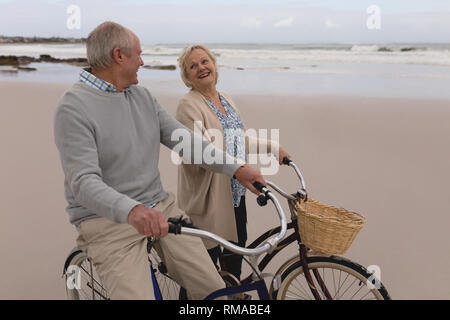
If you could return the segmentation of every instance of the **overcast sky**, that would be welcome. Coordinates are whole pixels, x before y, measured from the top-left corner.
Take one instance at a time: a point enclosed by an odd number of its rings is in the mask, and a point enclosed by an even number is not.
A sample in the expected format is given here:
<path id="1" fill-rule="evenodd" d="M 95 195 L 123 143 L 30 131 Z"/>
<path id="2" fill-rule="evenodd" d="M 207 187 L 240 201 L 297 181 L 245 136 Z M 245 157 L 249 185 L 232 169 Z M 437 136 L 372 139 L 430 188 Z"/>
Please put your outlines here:
<path id="1" fill-rule="evenodd" d="M 11 36 L 41 36 L 86 37 L 95 26 L 108 19 L 122 24 L 134 30 L 144 44 L 164 43 L 189 43 L 194 42 L 217 43 L 381 43 L 404 42 L 450 42 L 450 0 L 239 0 L 124 0 L 118 1 L 94 0 L 0 0 L 0 34 Z M 80 10 L 80 28 L 68 29 L 67 20 L 74 16 L 66 12 L 70 5 L 76 5 Z M 379 29 L 368 29 L 367 22 L 373 15 L 366 10 L 372 5 L 376 5 L 380 10 Z"/>

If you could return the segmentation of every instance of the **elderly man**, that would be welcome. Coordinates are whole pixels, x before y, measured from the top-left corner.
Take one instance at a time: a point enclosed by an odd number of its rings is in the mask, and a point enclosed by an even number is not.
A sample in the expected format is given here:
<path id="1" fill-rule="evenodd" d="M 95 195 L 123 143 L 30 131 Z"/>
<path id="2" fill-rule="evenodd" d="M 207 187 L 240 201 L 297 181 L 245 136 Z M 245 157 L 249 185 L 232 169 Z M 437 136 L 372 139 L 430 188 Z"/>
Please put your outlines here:
<path id="1" fill-rule="evenodd" d="M 154 295 L 146 251 L 147 236 L 159 237 L 159 247 L 171 275 L 186 289 L 192 299 L 202 299 L 211 292 L 225 286 L 199 238 L 168 234 L 167 218 L 184 213 L 177 208 L 174 195 L 163 190 L 158 169 L 160 142 L 173 150 L 178 141 L 171 141 L 172 132 L 177 129 L 187 129 L 166 112 L 146 88 L 138 86 L 137 71 L 143 64 L 139 39 L 131 30 L 112 22 L 105 22 L 92 31 L 87 40 L 87 56 L 90 67 L 81 71 L 80 80 L 71 87 L 60 100 L 55 117 L 55 141 L 59 151 L 65 176 L 65 193 L 71 223 L 75 225 L 79 233 L 77 244 L 93 261 L 100 277 L 112 299 L 153 299 Z M 251 183 L 257 181 L 264 183 L 259 171 L 236 161 L 230 161 L 227 155 L 216 149 L 215 151 L 231 164 L 201 164 L 213 170 L 235 177 L 244 185 L 256 193 Z M 203 149 L 210 145 L 207 141 L 189 131 L 192 141 L 203 144 Z"/>

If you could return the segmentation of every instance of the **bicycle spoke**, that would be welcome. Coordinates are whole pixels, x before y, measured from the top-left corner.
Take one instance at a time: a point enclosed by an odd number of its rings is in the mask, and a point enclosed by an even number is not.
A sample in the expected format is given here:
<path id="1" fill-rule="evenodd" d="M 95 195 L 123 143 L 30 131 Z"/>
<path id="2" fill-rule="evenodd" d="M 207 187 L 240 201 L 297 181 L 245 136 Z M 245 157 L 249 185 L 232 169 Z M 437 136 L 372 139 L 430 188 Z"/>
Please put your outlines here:
<path id="1" fill-rule="evenodd" d="M 340 275 L 339 279 L 340 279 L 339 281 L 338 292 L 335 294 L 338 295 L 341 289 L 347 280 L 349 276 L 349 274 L 347 274 L 347 275 L 342 283 L 340 282 L 341 278 L 342 271 L 340 271 Z M 341 296 L 342 298 L 342 295 L 338 296 L 339 300 Z"/>
<path id="2" fill-rule="evenodd" d="M 352 299 L 360 292 L 363 287 L 362 285 L 359 285 L 359 289 L 355 292 L 351 298 Z"/>
<path id="3" fill-rule="evenodd" d="M 100 287 L 104 290 L 103 287 L 100 282 L 98 282 L 95 278 L 93 279 L 96 285 Z M 88 275 L 91 273 L 85 269 L 82 265 L 80 265 L 80 269 L 82 270 Z"/>
<path id="4" fill-rule="evenodd" d="M 336 293 L 336 287 L 335 280 L 335 276 L 333 275 L 335 275 L 334 271 L 336 271 L 332 269 L 331 273 L 332 271 L 333 281 L 334 293 Z"/>
<path id="5" fill-rule="evenodd" d="M 364 298 L 365 297 L 372 292 L 370 291 L 369 291 L 359 300 L 363 300 Z M 370 300 L 374 300 L 372 299 L 367 299 Z"/>
<path id="6" fill-rule="evenodd" d="M 309 294 L 310 290 L 309 292 L 309 285 L 307 290 L 306 288 L 305 290 L 305 288 L 300 280 L 296 278 L 296 279 L 293 280 L 296 282 L 299 286 L 300 284 L 300 287 L 294 286 L 294 288 L 295 288 L 304 295 L 306 295 L 306 297 L 310 297 Z M 307 280 L 305 278 L 301 278 L 303 281 L 303 279 Z M 300 288 L 301 286 L 301 290 Z"/>
<path id="7" fill-rule="evenodd" d="M 344 296 L 346 292 L 350 289 L 353 284 L 354 283 L 356 283 L 354 282 L 359 280 L 355 278 L 350 284 L 347 288 L 342 294 L 342 296 Z"/>
<path id="8" fill-rule="evenodd" d="M 306 289 L 301 283 L 302 288 L 302 292 L 304 292 L 309 299 L 313 299 L 313 296 L 308 284 L 306 278 L 302 278 L 305 280 Z"/>
<path id="9" fill-rule="evenodd" d="M 81 288 L 77 288 L 73 289 L 77 292 L 79 299 L 87 300 L 99 298 L 104 299 L 108 299 L 105 288 L 101 284 L 100 282 L 95 279 L 96 276 L 94 268 L 90 266 L 89 259 L 84 259 L 80 265 L 78 265 L 80 274 L 79 273 L 80 278 L 80 282 Z M 92 273 L 95 273 L 93 278 Z"/>
<path id="10" fill-rule="evenodd" d="M 104 299 L 106 299 L 106 297 L 104 296 L 97 290 L 93 287 L 92 286 L 90 283 L 87 283 L 87 286 L 90 288 L 101 297 Z"/>

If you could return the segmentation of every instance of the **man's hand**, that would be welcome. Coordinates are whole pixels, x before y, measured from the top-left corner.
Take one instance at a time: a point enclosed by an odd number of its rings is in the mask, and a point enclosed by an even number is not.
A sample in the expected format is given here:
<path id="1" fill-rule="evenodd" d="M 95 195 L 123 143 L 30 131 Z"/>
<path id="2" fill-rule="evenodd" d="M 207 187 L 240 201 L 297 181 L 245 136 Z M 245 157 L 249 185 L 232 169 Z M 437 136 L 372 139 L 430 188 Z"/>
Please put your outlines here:
<path id="1" fill-rule="evenodd" d="M 128 216 L 128 223 L 138 230 L 139 233 L 148 237 L 165 237 L 168 233 L 168 222 L 160 211 L 153 209 L 147 207 L 143 205 L 136 205 L 130 212 Z"/>
<path id="2" fill-rule="evenodd" d="M 253 185 L 253 183 L 257 181 L 264 185 L 265 187 L 266 183 L 261 174 L 259 170 L 253 168 L 246 164 L 238 169 L 235 173 L 234 175 L 236 178 L 242 185 L 255 194 L 258 195 L 261 193 L 255 189 Z"/>

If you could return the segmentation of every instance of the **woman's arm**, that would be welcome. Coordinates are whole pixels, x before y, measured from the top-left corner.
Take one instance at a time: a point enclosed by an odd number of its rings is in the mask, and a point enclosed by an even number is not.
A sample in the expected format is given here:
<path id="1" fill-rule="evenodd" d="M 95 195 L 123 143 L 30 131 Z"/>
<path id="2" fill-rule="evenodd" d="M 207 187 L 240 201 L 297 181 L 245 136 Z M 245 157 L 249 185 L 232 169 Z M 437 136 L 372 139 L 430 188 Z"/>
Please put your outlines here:
<path id="1" fill-rule="evenodd" d="M 205 127 L 203 115 L 197 108 L 186 100 L 182 99 L 180 102 L 176 112 L 175 119 L 187 128 L 194 132 L 195 135 L 204 139 L 201 147 L 196 149 L 195 145 L 191 145 L 191 159 L 190 164 L 198 165 L 205 169 L 207 169 L 221 173 L 226 173 L 220 168 L 224 165 L 231 165 L 233 170 L 242 166 L 246 163 L 239 159 L 233 157 L 224 152 L 221 147 L 214 146 L 213 141 L 214 138 L 219 139 L 219 141 L 223 141 L 223 135 L 219 137 L 212 132 L 207 132 L 212 129 L 209 129 Z M 216 134 L 219 130 L 215 130 Z M 201 156 L 201 160 L 197 158 Z"/>
<path id="2" fill-rule="evenodd" d="M 247 131 L 245 136 L 246 152 L 248 154 L 273 154 L 281 165 L 284 157 L 290 158 L 291 156 L 280 146 L 278 142 L 272 140 L 259 138 L 256 136 L 247 134 Z M 239 110 L 234 102 L 230 96 L 225 93 L 221 92 L 221 93 L 234 109 L 240 118 L 243 124 L 242 117 Z M 245 129 L 245 123 L 244 126 Z"/>
<path id="3" fill-rule="evenodd" d="M 273 154 L 281 165 L 284 157 L 291 158 L 290 154 L 285 151 L 279 144 L 278 142 L 272 140 L 259 138 L 252 135 L 246 135 L 246 150 L 248 154 Z"/>

